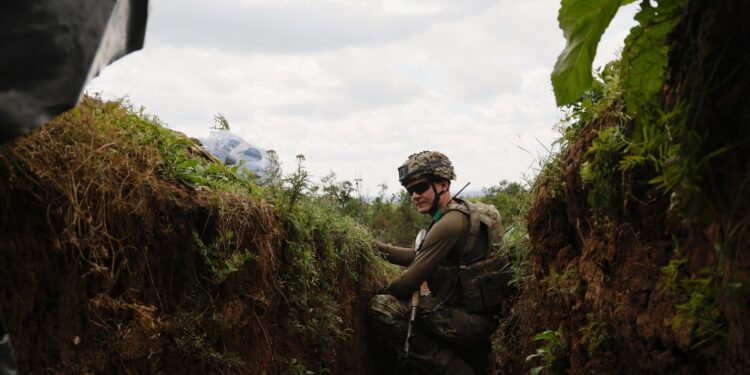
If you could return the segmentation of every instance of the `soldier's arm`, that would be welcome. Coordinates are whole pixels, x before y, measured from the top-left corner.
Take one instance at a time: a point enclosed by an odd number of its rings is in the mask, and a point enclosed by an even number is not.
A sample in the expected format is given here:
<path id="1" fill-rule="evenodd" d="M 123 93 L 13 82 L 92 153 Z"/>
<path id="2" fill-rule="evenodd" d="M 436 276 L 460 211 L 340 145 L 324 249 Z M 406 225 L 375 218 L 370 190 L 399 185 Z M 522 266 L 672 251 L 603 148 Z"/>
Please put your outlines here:
<path id="1" fill-rule="evenodd" d="M 414 260 L 415 250 L 411 248 L 399 247 L 384 243 L 379 241 L 375 241 L 374 244 L 377 249 L 385 255 L 387 260 L 392 263 L 403 266 L 408 266 Z"/>
<path id="2" fill-rule="evenodd" d="M 424 240 L 421 251 L 399 277 L 386 287 L 385 292 L 400 298 L 408 298 L 438 267 L 444 260 L 459 240 L 462 234 L 466 232 L 468 221 L 464 214 L 456 211 L 450 211 L 441 220 L 437 222 L 429 232 Z"/>

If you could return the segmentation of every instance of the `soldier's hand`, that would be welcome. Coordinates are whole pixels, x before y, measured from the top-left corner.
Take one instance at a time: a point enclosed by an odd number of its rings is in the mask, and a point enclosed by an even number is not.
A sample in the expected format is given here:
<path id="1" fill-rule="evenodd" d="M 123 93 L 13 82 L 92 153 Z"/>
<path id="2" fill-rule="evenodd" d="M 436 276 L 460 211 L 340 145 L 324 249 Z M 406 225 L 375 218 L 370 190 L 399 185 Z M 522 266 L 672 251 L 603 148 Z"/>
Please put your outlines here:
<path id="1" fill-rule="evenodd" d="M 372 246 L 376 249 L 381 252 L 386 252 L 386 247 L 387 249 L 388 245 L 378 240 L 374 240 L 372 244 Z"/>

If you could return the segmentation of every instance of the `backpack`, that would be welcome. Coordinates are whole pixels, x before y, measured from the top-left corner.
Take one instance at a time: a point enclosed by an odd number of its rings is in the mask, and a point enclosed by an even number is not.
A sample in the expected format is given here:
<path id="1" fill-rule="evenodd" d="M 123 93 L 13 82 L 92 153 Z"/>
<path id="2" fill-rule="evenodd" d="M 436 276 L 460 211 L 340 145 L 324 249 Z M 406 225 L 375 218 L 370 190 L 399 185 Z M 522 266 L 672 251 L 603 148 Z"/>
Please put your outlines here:
<path id="1" fill-rule="evenodd" d="M 460 211 L 467 215 L 470 223 L 469 230 L 465 243 L 460 247 L 459 266 L 453 270 L 457 278 L 455 285 L 462 290 L 465 309 L 470 312 L 477 312 L 498 306 L 515 291 L 509 284 L 512 278 L 508 260 L 499 253 L 504 232 L 502 227 L 500 214 L 494 206 L 488 204 L 469 202 L 455 197 L 444 212 L 455 210 Z M 469 264 L 463 256 L 473 249 L 477 239 L 483 233 L 487 233 L 489 246 L 482 259 Z M 487 229 L 484 231 L 480 230 L 483 225 Z"/>

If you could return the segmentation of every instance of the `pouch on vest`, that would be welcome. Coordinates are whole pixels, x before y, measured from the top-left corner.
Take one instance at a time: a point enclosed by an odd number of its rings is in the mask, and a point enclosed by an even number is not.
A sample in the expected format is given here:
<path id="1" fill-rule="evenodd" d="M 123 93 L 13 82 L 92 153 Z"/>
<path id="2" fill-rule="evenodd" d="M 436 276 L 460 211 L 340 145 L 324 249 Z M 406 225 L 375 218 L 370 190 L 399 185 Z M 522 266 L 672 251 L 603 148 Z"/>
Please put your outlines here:
<path id="1" fill-rule="evenodd" d="M 513 293 L 513 288 L 508 285 L 512 278 L 512 274 L 505 259 L 497 256 L 493 256 L 488 259 L 477 262 L 466 266 L 462 266 L 459 273 L 459 278 L 462 289 L 466 311 L 475 312 L 499 305 L 504 299 Z"/>

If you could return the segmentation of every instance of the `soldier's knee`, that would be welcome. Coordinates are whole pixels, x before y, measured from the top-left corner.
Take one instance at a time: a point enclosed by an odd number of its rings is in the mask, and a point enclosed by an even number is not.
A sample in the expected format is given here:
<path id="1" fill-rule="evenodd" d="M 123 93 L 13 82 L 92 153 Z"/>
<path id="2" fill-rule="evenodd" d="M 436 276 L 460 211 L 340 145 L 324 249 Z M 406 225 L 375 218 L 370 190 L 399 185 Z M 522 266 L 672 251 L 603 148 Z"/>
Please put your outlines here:
<path id="1" fill-rule="evenodd" d="M 395 297 L 391 295 L 375 295 L 370 300 L 368 308 L 368 317 L 371 323 L 371 324 L 382 327 L 391 327 L 399 325 L 407 319 L 408 309 L 405 302 L 399 300 Z"/>
<path id="2" fill-rule="evenodd" d="M 370 320 L 376 322 L 392 319 L 396 309 L 393 308 L 399 301 L 391 295 L 380 294 L 373 296 L 369 302 L 368 313 Z"/>

